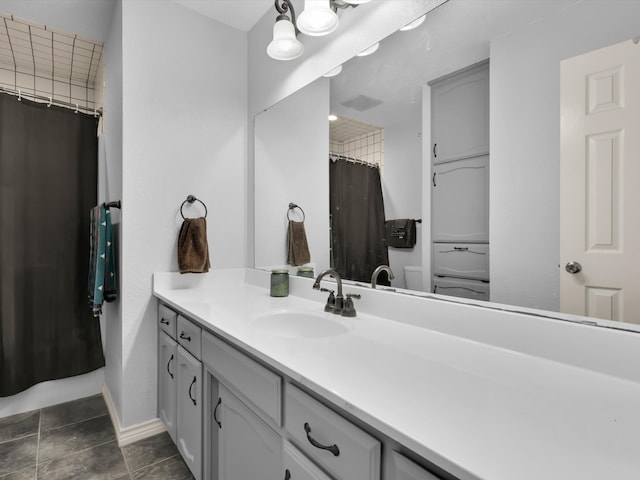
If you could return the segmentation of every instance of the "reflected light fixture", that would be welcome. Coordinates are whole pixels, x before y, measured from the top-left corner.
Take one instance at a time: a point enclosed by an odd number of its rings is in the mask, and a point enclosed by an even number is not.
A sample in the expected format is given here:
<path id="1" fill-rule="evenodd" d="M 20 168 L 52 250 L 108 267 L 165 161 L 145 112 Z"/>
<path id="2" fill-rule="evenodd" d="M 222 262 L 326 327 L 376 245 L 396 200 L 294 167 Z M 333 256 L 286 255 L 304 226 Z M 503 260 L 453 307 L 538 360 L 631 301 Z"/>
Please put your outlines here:
<path id="1" fill-rule="evenodd" d="M 361 57 L 370 55 L 377 51 L 379 47 L 379 42 L 377 42 L 364 50 L 358 54 L 356 55 Z"/>
<path id="2" fill-rule="evenodd" d="M 333 69 L 330 70 L 322 76 L 328 78 L 333 77 L 341 73 L 342 69 L 342 65 L 339 65 Z"/>
<path id="3" fill-rule="evenodd" d="M 330 121 L 336 121 L 338 118 L 339 117 L 334 114 L 329 114 L 328 119 Z"/>
<path id="4" fill-rule="evenodd" d="M 411 22 L 398 30 L 403 31 L 407 31 L 412 30 L 420 26 L 425 21 L 426 17 L 426 15 L 424 15 Z"/>
<path id="5" fill-rule="evenodd" d="M 304 0 L 304 10 L 296 20 L 296 16 L 293 5 L 292 0 L 274 0 L 274 4 L 278 14 L 273 29 L 273 38 L 267 48 L 268 55 L 277 60 L 290 60 L 300 57 L 304 51 L 304 47 L 297 37 L 300 32 L 312 36 L 326 36 L 336 30 L 339 24 L 337 9 L 342 9 L 350 7 L 356 7 L 371 0 Z M 289 11 L 291 16 L 287 16 Z"/>

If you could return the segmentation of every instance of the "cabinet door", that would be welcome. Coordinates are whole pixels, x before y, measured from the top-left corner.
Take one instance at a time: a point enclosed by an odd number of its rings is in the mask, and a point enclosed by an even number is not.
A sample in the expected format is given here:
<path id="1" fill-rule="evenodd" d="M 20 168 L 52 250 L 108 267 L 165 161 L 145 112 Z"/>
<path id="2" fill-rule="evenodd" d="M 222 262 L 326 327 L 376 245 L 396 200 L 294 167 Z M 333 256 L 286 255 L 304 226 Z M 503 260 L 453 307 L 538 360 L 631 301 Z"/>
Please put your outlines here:
<path id="1" fill-rule="evenodd" d="M 176 443 L 176 389 L 177 381 L 176 377 L 177 367 L 177 343 L 161 330 L 158 335 L 158 416 L 163 421 L 172 440 Z"/>
<path id="2" fill-rule="evenodd" d="M 218 478 L 226 480 L 273 479 L 284 478 L 282 466 L 282 439 L 255 414 L 224 386 L 219 385 L 220 404 L 217 413 L 221 426 L 219 432 L 219 453 L 218 457 L 219 467 Z"/>
<path id="3" fill-rule="evenodd" d="M 202 451 L 202 363 L 197 360 L 182 347 L 178 345 L 177 384 L 177 445 L 179 450 L 190 469 L 196 480 L 201 479 Z"/>
<path id="4" fill-rule="evenodd" d="M 331 478 L 327 475 L 296 448 L 287 441 L 284 445 L 283 460 L 284 480 L 331 480 Z"/>
<path id="5" fill-rule="evenodd" d="M 432 187 L 432 238 L 434 242 L 471 242 L 484 243 L 489 241 L 489 156 L 484 156 L 471 159 L 461 160 L 433 166 Z"/>
<path id="6" fill-rule="evenodd" d="M 432 158 L 433 164 L 488 154 L 489 150 L 489 69 L 487 63 L 480 66 L 475 67 L 432 84 L 432 139 L 433 143 Z"/>

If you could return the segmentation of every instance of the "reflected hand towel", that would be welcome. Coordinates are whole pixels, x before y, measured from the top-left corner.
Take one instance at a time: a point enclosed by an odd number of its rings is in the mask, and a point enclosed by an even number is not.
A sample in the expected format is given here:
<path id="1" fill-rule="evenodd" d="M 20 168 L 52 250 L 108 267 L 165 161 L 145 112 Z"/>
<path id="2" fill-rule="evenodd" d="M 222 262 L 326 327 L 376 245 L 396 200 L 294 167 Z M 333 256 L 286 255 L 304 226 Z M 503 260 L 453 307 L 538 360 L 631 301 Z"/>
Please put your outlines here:
<path id="1" fill-rule="evenodd" d="M 287 263 L 296 266 L 305 264 L 310 262 L 310 254 L 303 222 L 289 221 L 287 234 L 288 250 L 288 256 Z"/>

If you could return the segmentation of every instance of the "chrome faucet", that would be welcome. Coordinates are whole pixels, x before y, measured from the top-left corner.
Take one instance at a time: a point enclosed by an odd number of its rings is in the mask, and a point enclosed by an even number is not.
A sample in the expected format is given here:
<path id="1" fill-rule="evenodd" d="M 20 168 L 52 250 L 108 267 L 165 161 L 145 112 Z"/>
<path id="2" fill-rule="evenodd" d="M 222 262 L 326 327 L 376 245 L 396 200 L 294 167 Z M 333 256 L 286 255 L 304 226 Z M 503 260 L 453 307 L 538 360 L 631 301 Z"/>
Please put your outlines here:
<path id="1" fill-rule="evenodd" d="M 344 307 L 344 299 L 342 289 L 342 280 L 339 274 L 334 269 L 328 269 L 321 272 L 317 277 L 313 285 L 313 289 L 330 292 L 329 298 L 325 307 L 325 311 L 330 311 L 337 314 L 341 314 Z M 337 285 L 337 295 L 333 299 L 333 291 L 322 289 L 320 289 L 320 282 L 327 274 L 335 278 Z"/>
<path id="2" fill-rule="evenodd" d="M 375 289 L 377 285 L 377 280 L 379 275 L 382 271 L 386 271 L 388 274 L 388 279 L 392 281 L 395 277 L 390 267 L 386 265 L 379 265 L 374 271 L 371 278 L 371 286 L 374 290 Z"/>

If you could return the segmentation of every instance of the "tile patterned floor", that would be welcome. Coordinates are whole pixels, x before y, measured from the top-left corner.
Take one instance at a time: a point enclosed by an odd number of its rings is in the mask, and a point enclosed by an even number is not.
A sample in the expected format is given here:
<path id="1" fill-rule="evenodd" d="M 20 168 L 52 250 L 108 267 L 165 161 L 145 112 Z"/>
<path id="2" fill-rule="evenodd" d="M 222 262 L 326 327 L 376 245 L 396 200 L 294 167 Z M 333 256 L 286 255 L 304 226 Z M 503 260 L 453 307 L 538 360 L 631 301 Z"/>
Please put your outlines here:
<path id="1" fill-rule="evenodd" d="M 162 433 L 120 448 L 117 444 L 115 433 L 102 396 L 98 395 L 91 397 L 0 419 L 0 480 L 165 480 L 193 480 L 192 476 L 167 433 Z"/>

